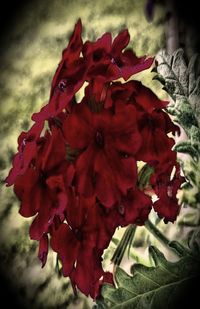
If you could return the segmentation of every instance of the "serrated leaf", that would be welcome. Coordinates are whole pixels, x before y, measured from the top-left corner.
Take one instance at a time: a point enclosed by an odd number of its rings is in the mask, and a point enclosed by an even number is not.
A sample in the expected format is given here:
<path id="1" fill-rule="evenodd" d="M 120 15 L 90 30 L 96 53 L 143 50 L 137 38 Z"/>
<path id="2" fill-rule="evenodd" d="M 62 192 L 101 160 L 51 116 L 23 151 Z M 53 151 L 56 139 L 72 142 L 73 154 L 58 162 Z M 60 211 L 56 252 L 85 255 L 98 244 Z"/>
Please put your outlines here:
<path id="1" fill-rule="evenodd" d="M 173 150 L 178 152 L 188 154 L 193 158 L 197 159 L 199 155 L 199 153 L 196 148 L 193 145 L 192 146 L 190 141 L 182 141 L 184 142 L 180 142 L 176 144 L 173 148 Z"/>
<path id="2" fill-rule="evenodd" d="M 186 253 L 178 262 L 169 262 L 162 253 L 156 247 L 150 247 L 150 254 L 152 257 L 156 267 L 148 267 L 141 264 L 137 264 L 133 265 L 131 270 L 133 275 L 132 276 L 128 275 L 125 271 L 118 267 L 115 274 L 116 288 L 108 284 L 103 285 L 101 293 L 104 299 L 104 305 L 106 308 L 119 309 L 161 309 L 176 308 L 176 304 L 184 290 L 192 284 L 194 278 L 199 277 L 200 273 L 200 259 Z M 172 244 L 177 250 L 181 251 L 183 247 L 178 246 L 177 244 Z"/>
<path id="3" fill-rule="evenodd" d="M 187 118 L 189 114 L 193 115 L 189 118 L 193 118 L 193 123 L 189 123 L 197 125 L 200 129 L 200 56 L 198 55 L 193 56 L 190 61 L 187 67 L 184 57 L 184 53 L 182 49 L 177 49 L 171 56 L 165 51 L 163 50 L 158 53 L 156 57 L 156 62 L 157 64 L 156 69 L 159 77 L 158 80 L 162 80 L 162 82 L 165 86 L 164 88 L 172 98 L 174 101 L 174 106 L 176 111 L 180 113 L 178 115 L 186 113 L 181 109 L 187 107 Z M 189 104 L 184 103 L 189 101 Z M 184 122 L 183 125 L 184 128 Z"/>

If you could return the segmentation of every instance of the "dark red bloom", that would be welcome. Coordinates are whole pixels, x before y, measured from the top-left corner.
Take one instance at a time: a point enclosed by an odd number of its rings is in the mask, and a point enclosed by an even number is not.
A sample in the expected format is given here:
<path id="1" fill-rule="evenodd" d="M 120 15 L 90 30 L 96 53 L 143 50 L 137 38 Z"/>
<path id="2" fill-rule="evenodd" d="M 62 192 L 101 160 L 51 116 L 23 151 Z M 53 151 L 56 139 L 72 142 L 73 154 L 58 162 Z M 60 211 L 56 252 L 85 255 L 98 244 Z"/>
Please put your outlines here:
<path id="1" fill-rule="evenodd" d="M 112 38 L 110 33 L 106 33 L 100 38 L 96 42 L 92 42 L 88 41 L 84 44 L 83 49 L 83 55 L 87 60 L 89 64 L 89 69 L 87 75 L 88 80 L 97 76 L 101 76 L 107 81 L 115 80 L 122 77 L 126 80 L 132 75 L 137 73 L 150 67 L 153 62 L 153 58 L 148 58 L 144 57 L 138 58 L 131 49 L 123 51 L 123 50 L 128 44 L 130 40 L 130 36 L 127 29 L 126 29 L 117 36 L 112 43 Z"/>
<path id="2" fill-rule="evenodd" d="M 66 189 L 64 188 L 72 176 L 70 174 L 70 164 L 65 160 L 66 153 L 65 144 L 60 131 L 58 129 L 54 128 L 51 135 L 47 132 L 41 140 L 37 150 L 37 155 L 34 161 L 24 174 L 18 177 L 15 183 L 14 189 L 16 194 L 21 201 L 20 213 L 25 217 L 29 217 L 38 213 L 31 226 L 30 231 L 31 238 L 40 240 L 43 234 L 47 232 L 49 227 L 53 222 L 54 217 L 57 216 L 64 220 L 63 214 L 67 203 Z"/>
<path id="3" fill-rule="evenodd" d="M 135 109 L 132 105 L 117 104 L 114 114 L 111 110 L 103 110 L 99 113 L 93 113 L 84 102 L 74 108 L 64 124 L 64 132 L 66 132 L 66 139 L 71 148 L 82 150 L 78 158 L 75 166 L 76 172 L 75 176 L 77 183 L 77 191 L 85 196 L 91 196 L 95 193 L 98 198 L 106 207 L 110 207 L 115 203 L 121 201 L 121 195 L 126 194 L 127 189 L 135 187 L 137 176 L 136 163 L 134 155 L 141 145 L 141 138 L 137 128 Z"/>
<path id="4" fill-rule="evenodd" d="M 132 224 L 142 225 L 147 219 L 152 206 L 165 222 L 174 221 L 179 211 L 176 195 L 182 181 L 175 153 L 171 149 L 175 141 L 167 135 L 174 134 L 177 129 L 165 112 L 167 102 L 161 100 L 149 89 L 139 82 L 131 80 L 125 83 L 115 81 L 120 78 L 126 80 L 139 71 L 149 68 L 154 59 L 144 57 L 138 58 L 131 49 L 126 49 L 130 39 L 127 29 L 123 31 L 112 41 L 111 33 L 106 33 L 95 42 L 87 42 L 83 44 L 81 36 L 82 25 L 80 19 L 76 25 L 52 81 L 49 103 L 31 117 L 36 122 L 28 132 L 23 132 L 18 139 L 18 151 L 13 160 L 13 166 L 6 180 L 8 185 L 14 184 L 14 190 L 21 203 L 19 213 L 25 217 L 35 216 L 30 228 L 30 238 L 40 241 L 38 255 L 43 267 L 46 263 L 49 246 L 48 238 L 50 235 L 50 245 L 61 261 L 64 276 L 69 276 L 74 290 L 79 289 L 85 294 L 97 298 L 103 282 L 113 282 L 112 274 L 105 272 L 102 267 L 102 256 L 110 241 L 117 227 Z M 138 180 L 137 162 L 142 160 L 152 167 L 152 172 L 148 186 L 158 199 L 153 205 L 150 196 L 146 195 L 147 189 L 141 187 Z M 84 98 L 77 104 L 75 95 L 86 81 Z M 44 124 L 49 126 L 43 135 Z M 176 166 L 174 177 L 170 174 Z"/>
<path id="5" fill-rule="evenodd" d="M 150 89 L 144 86 L 138 82 L 132 82 L 133 86 L 134 95 L 130 99 L 134 105 L 137 109 L 138 115 L 138 124 L 140 132 L 142 136 L 143 143 L 137 154 L 137 159 L 144 161 L 152 165 L 155 161 L 156 165 L 158 162 L 163 163 L 166 159 L 166 157 L 168 161 L 169 156 L 175 160 L 177 154 L 171 150 L 174 144 L 174 139 L 170 138 L 167 134 L 171 132 L 173 134 L 179 131 L 178 127 L 172 123 L 169 117 L 163 110 L 167 105 L 168 102 L 160 100 Z"/>
<path id="6" fill-rule="evenodd" d="M 9 186 L 15 183 L 17 177 L 24 174 L 28 168 L 31 162 L 35 157 L 37 154 L 38 143 L 40 136 L 42 130 L 44 125 L 43 123 L 36 123 L 38 124 L 34 124 L 28 132 L 22 132 L 19 137 L 18 140 L 18 153 L 14 156 L 13 161 L 13 166 L 9 173 L 9 174 L 5 181 Z"/>
<path id="7" fill-rule="evenodd" d="M 48 245 L 49 247 L 48 240 L 48 235 L 46 234 L 44 234 L 40 240 L 39 242 L 39 246 L 38 257 L 40 260 L 42 264 L 42 269 L 45 266 L 47 258 L 48 252 Z"/>
<path id="8" fill-rule="evenodd" d="M 143 225 L 147 219 L 152 207 L 152 201 L 150 197 L 145 194 L 145 193 L 138 189 L 132 190 L 132 189 L 128 191 L 127 196 L 122 199 L 121 212 L 124 216 L 124 218 L 121 224 L 126 226 L 129 224 L 134 224 Z"/>
<path id="9" fill-rule="evenodd" d="M 57 252 L 62 262 L 64 276 L 69 276 L 73 284 L 79 288 L 84 294 L 94 296 L 96 286 L 100 278 L 104 273 L 101 264 L 103 250 L 108 244 L 115 230 L 115 226 L 107 226 L 107 234 L 102 222 L 106 219 L 101 214 L 101 208 L 95 203 L 95 199 L 93 197 L 88 199 L 82 197 L 74 196 L 72 192 L 71 199 L 67 209 L 67 219 L 68 225 L 64 223 L 60 225 L 57 231 L 54 232 L 51 239 L 51 245 L 53 250 Z M 116 221 L 114 224 L 117 225 Z"/>
<path id="10" fill-rule="evenodd" d="M 67 47 L 63 52 L 62 59 L 54 76 L 52 83 L 50 98 L 49 103 L 41 109 L 41 112 L 33 114 L 32 119 L 37 122 L 40 121 L 40 122 L 56 116 L 64 109 L 69 109 L 75 93 L 79 90 L 85 81 L 93 82 L 98 78 L 101 82 L 102 93 L 106 92 L 106 83 L 122 77 L 126 80 L 132 75 L 137 73 L 150 67 L 153 62 L 153 58 L 146 58 L 146 56 L 139 58 L 134 54 L 132 50 L 123 50 L 128 44 L 130 40 L 128 30 L 123 31 L 112 41 L 111 33 L 106 33 L 95 42 L 91 42 L 87 41 L 84 45 L 81 38 L 82 26 L 80 19 L 76 25 Z M 97 94 L 101 97 L 101 93 Z M 83 58 L 81 55 L 82 51 Z"/>
<path id="11" fill-rule="evenodd" d="M 166 223 L 169 221 L 174 222 L 180 210 L 180 205 L 178 204 L 178 200 L 176 196 L 177 192 L 181 185 L 184 180 L 184 179 L 180 174 L 180 168 L 175 161 L 173 166 L 173 160 L 171 163 L 171 167 L 169 166 L 168 170 L 163 173 L 157 171 L 152 175 L 151 179 L 151 183 L 154 190 L 158 197 L 158 199 L 153 205 L 153 206 L 155 210 L 161 218 L 164 218 L 164 222 Z"/>
<path id="12" fill-rule="evenodd" d="M 73 33 L 69 41 L 69 43 L 67 47 L 63 50 L 62 54 L 62 58 L 56 71 L 52 81 L 51 94 L 52 95 L 55 89 L 59 84 L 62 80 L 69 76 L 68 71 L 68 67 L 71 65 L 75 66 L 74 65 L 79 59 L 79 58 L 83 45 L 81 34 L 82 34 L 82 24 L 80 19 L 79 19 L 75 26 Z"/>
<path id="13" fill-rule="evenodd" d="M 83 84 L 85 80 L 85 75 L 87 71 L 87 64 L 84 60 L 80 55 L 82 48 L 83 44 L 81 36 L 82 30 L 82 26 L 80 18 L 75 26 L 75 27 L 67 48 L 63 50 L 62 58 L 56 71 L 52 81 L 50 97 L 49 103 L 42 108 L 40 112 L 33 114 L 32 119 L 37 122 L 39 121 L 43 121 L 56 116 L 64 109 L 69 107 L 72 100 L 76 92 L 80 89 Z"/>

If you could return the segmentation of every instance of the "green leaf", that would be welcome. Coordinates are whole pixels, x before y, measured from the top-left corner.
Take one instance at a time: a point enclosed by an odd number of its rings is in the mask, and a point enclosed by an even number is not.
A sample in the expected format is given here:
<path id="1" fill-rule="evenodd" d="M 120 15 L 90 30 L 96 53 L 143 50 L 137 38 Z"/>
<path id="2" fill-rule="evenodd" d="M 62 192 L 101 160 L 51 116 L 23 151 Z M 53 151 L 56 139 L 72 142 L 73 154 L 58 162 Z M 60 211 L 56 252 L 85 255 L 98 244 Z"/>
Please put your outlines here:
<path id="1" fill-rule="evenodd" d="M 199 155 L 199 153 L 197 149 L 193 146 L 193 144 L 192 146 L 190 141 L 182 141 L 184 142 L 180 142 L 176 144 L 173 148 L 173 150 L 177 151 L 178 152 L 188 154 L 193 158 L 197 159 Z"/>
<path id="2" fill-rule="evenodd" d="M 198 55 L 193 56 L 190 61 L 187 67 L 184 57 L 184 53 L 182 49 L 177 49 L 171 56 L 165 51 L 163 50 L 158 53 L 156 57 L 156 61 L 157 65 L 156 69 L 158 74 L 154 79 L 158 79 L 163 85 L 164 83 L 164 88 L 172 98 L 174 101 L 174 111 L 176 111 L 179 121 L 182 114 L 182 118 L 186 113 L 190 120 L 190 126 L 193 124 L 200 128 L 200 63 L 200 56 Z M 185 103 L 188 102 L 189 104 Z"/>
<path id="3" fill-rule="evenodd" d="M 101 292 L 104 299 L 104 308 L 123 309 L 127 308 L 138 309 L 161 309 L 176 308 L 177 302 L 187 288 L 189 288 L 193 282 L 200 274 L 200 258 L 189 254 L 182 249 L 183 247 L 176 242 L 171 245 L 183 254 L 181 259 L 176 262 L 170 262 L 165 257 L 156 247 L 150 247 L 149 251 L 155 265 L 154 267 L 148 267 L 141 264 L 136 264 L 132 266 L 131 271 L 133 275 L 128 275 L 125 271 L 118 267 L 116 271 L 115 278 L 116 286 L 114 287 L 108 284 L 103 285 Z"/>
<path id="4" fill-rule="evenodd" d="M 136 229 L 136 225 L 130 224 L 125 231 L 119 243 L 118 244 L 111 260 L 115 265 L 120 265 L 126 250 L 128 249 L 128 256 L 129 258 L 131 246 L 135 235 Z"/>
<path id="5" fill-rule="evenodd" d="M 198 225 L 194 230 L 190 231 L 190 233 L 188 237 L 188 244 L 190 248 L 198 254 L 200 254 L 200 228 Z"/>
<path id="6" fill-rule="evenodd" d="M 145 164 L 139 172 L 138 175 L 138 185 L 140 189 L 144 189 L 145 188 L 149 185 L 149 181 L 151 176 L 154 171 L 153 167 L 152 167 L 147 164 Z"/>
<path id="7" fill-rule="evenodd" d="M 193 207 L 197 207 L 200 203 L 200 123 L 200 55 L 194 55 L 190 60 L 188 66 L 185 61 L 183 50 L 179 49 L 170 55 L 165 51 L 161 51 L 157 54 L 155 64 L 156 62 L 156 70 L 160 80 L 161 79 L 165 89 L 172 98 L 170 103 L 167 108 L 168 113 L 173 116 L 173 120 L 179 124 L 184 130 L 187 136 L 187 141 L 183 141 L 174 146 L 174 150 L 181 153 L 189 154 L 191 156 L 186 160 L 182 161 L 182 168 L 185 176 L 189 183 L 190 184 L 182 188 L 179 201 L 185 204 L 187 204 Z"/>

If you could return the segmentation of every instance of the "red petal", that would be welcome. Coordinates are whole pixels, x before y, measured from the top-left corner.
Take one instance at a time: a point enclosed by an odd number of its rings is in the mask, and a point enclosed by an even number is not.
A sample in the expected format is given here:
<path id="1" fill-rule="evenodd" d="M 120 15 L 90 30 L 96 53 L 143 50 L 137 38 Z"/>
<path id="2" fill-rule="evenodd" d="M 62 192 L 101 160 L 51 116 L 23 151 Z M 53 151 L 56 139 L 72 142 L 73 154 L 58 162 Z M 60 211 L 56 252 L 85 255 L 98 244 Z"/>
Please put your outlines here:
<path id="1" fill-rule="evenodd" d="M 66 85 L 65 90 L 60 90 L 59 87 L 55 89 L 54 93 L 52 94 L 48 104 L 41 109 L 41 111 L 32 115 L 32 119 L 36 122 L 47 120 L 52 117 L 55 117 L 60 114 L 63 110 L 64 109 L 69 109 L 70 105 L 70 103 L 72 100 L 75 94 L 82 86 L 85 80 L 87 71 L 87 63 L 84 62 L 84 60 L 80 60 L 75 66 L 73 64 L 71 68 L 68 68 L 67 73 L 68 71 L 66 78 Z"/>
<path id="2" fill-rule="evenodd" d="M 89 41 L 85 42 L 84 46 L 83 47 L 83 55 L 86 56 L 90 55 L 92 54 L 95 58 L 95 51 L 96 53 L 100 52 L 109 53 L 111 48 L 111 44 L 112 38 L 110 33 L 105 33 L 104 35 L 95 42 L 91 42 Z"/>
<path id="3" fill-rule="evenodd" d="M 57 166 L 66 159 L 66 148 L 63 136 L 60 130 L 55 127 L 52 127 L 52 135 L 48 134 L 47 136 L 46 134 L 46 142 L 40 154 L 40 169 L 47 172 L 53 168 Z"/>
<path id="4" fill-rule="evenodd" d="M 15 183 L 14 187 L 14 191 L 17 196 L 20 200 L 21 204 L 19 212 L 22 216 L 26 217 L 30 217 L 36 214 L 39 209 L 40 205 L 41 195 L 41 190 L 38 184 L 39 176 L 37 171 L 33 169 L 29 168 L 24 175 L 18 177 Z"/>
<path id="5" fill-rule="evenodd" d="M 19 175 L 23 175 L 29 166 L 29 165 L 33 159 L 36 155 L 37 151 L 37 142 L 40 136 L 42 130 L 44 126 L 44 123 L 36 123 L 38 124 L 34 124 L 28 132 L 22 132 L 19 137 L 18 140 L 18 153 L 14 156 L 13 161 L 13 166 L 9 173 L 9 174 L 5 181 L 9 186 L 13 184 Z"/>
<path id="6" fill-rule="evenodd" d="M 87 108 L 86 104 L 81 103 L 77 105 L 76 105 L 72 112 L 66 120 L 63 125 L 63 129 L 66 140 L 69 144 L 72 149 L 81 149 L 87 147 L 91 141 L 92 136 L 93 132 L 92 127 L 93 121 L 92 114 L 88 107 Z"/>
<path id="7" fill-rule="evenodd" d="M 79 252 L 77 264 L 76 269 L 74 273 L 73 279 L 75 283 L 81 292 L 83 292 L 87 297 L 94 289 L 94 287 L 97 281 L 103 274 L 103 270 L 101 264 L 101 258 L 102 257 L 97 254 L 95 249 L 91 249 L 86 247 L 81 247 L 80 251 Z"/>
<path id="8" fill-rule="evenodd" d="M 134 54 L 126 52 L 124 52 L 122 58 L 121 56 L 121 60 L 122 64 L 120 65 L 121 71 L 121 76 L 125 79 L 123 80 L 127 80 L 133 75 L 149 68 L 152 64 L 154 60 L 154 58 L 148 58 L 144 57 L 138 58 L 135 56 L 133 56 Z"/>
<path id="9" fill-rule="evenodd" d="M 95 192 L 101 203 L 107 207 L 112 207 L 114 203 L 119 202 L 120 198 L 120 194 L 119 189 L 116 184 L 116 180 L 115 178 L 116 174 L 116 170 L 114 169 L 113 171 L 113 166 L 119 166 L 120 162 L 118 159 L 116 163 L 116 157 L 115 159 L 115 163 L 109 161 L 108 159 L 103 152 L 98 152 L 95 159 L 95 164 L 94 168 L 96 173 L 95 186 Z"/>
<path id="10" fill-rule="evenodd" d="M 63 51 L 62 58 L 61 62 L 60 62 L 52 81 L 52 88 L 51 93 L 53 93 L 53 91 L 61 78 L 61 76 L 60 78 L 61 72 L 64 66 L 66 67 L 69 63 L 74 61 L 74 60 L 78 59 L 83 45 L 81 36 L 82 28 L 81 20 L 79 19 L 75 26 L 73 33 L 69 41 L 69 43 L 66 49 Z"/>
<path id="11" fill-rule="evenodd" d="M 71 192 L 67 209 L 66 208 L 67 217 L 67 221 L 70 226 L 75 230 L 78 229 L 82 229 L 85 223 L 88 213 L 95 203 L 95 198 L 93 197 L 89 198 L 85 198 L 81 196 L 76 196 L 72 190 L 71 191 Z"/>
<path id="12" fill-rule="evenodd" d="M 141 191 L 137 189 L 135 190 L 130 190 L 127 195 L 123 200 L 122 202 L 124 206 L 125 211 L 124 216 L 124 225 L 133 224 L 144 224 L 144 223 L 147 219 L 152 207 L 152 202 L 150 197 L 146 195 Z"/>
<path id="13" fill-rule="evenodd" d="M 137 127 L 136 110 L 134 106 L 130 105 L 124 105 L 124 103 L 118 102 L 115 106 L 115 114 L 116 114 L 112 121 L 111 126 L 111 131 L 113 134 L 111 137 L 111 143 L 115 148 L 117 150 L 120 152 L 125 152 L 123 153 L 128 154 L 132 155 L 136 153 L 140 147 L 142 143 L 141 135 L 140 135 Z M 114 141 L 112 137 L 115 136 Z"/>
<path id="14" fill-rule="evenodd" d="M 43 234 L 48 232 L 48 228 L 52 221 L 50 223 L 49 220 L 51 219 L 51 215 L 52 203 L 48 195 L 48 192 L 43 191 L 43 194 L 41 198 L 41 202 L 40 209 L 38 214 L 35 218 L 30 227 L 29 234 L 30 234 L 30 238 L 36 240 L 40 240 L 43 235 Z"/>
<path id="15" fill-rule="evenodd" d="M 48 252 L 48 238 L 47 234 L 44 234 L 41 239 L 39 243 L 39 248 L 38 257 L 40 260 L 42 264 L 42 269 L 45 266 L 47 258 Z"/>
<path id="16" fill-rule="evenodd" d="M 137 154 L 136 158 L 139 160 L 147 162 L 156 161 L 160 162 L 169 161 L 169 155 L 171 158 L 171 155 L 175 157 L 176 156 L 175 152 L 172 152 L 171 149 L 174 144 L 174 140 L 170 138 L 161 130 L 154 128 L 150 128 L 146 126 L 141 132 L 143 139 L 143 143 L 140 149 Z"/>
<path id="17" fill-rule="evenodd" d="M 163 194 L 163 196 L 153 204 L 153 207 L 160 217 L 166 219 L 164 220 L 167 224 L 168 221 L 173 222 L 175 221 L 180 210 L 180 205 L 178 205 L 178 201 L 170 198 L 166 195 L 168 194 Z"/>
<path id="18" fill-rule="evenodd" d="M 82 153 L 79 157 L 76 162 L 76 173 L 75 178 L 77 182 L 77 184 L 78 192 L 86 197 L 91 197 L 94 193 L 94 184 L 95 178 L 94 180 L 95 175 L 93 165 L 94 167 L 94 159 L 96 154 L 96 150 L 94 149 L 93 145 L 90 145 L 87 149 L 87 150 Z"/>
<path id="19" fill-rule="evenodd" d="M 147 112 L 151 114 L 153 110 L 158 109 L 162 109 L 166 107 L 168 103 L 167 101 L 163 101 L 158 98 L 150 89 L 139 82 L 137 82 L 138 85 L 136 94 L 135 94 L 134 98 L 138 105 Z"/>
<path id="20" fill-rule="evenodd" d="M 71 230 L 65 223 L 61 224 L 57 231 L 53 233 L 50 243 L 53 250 L 58 253 L 59 258 L 61 259 L 63 268 L 63 275 L 68 277 L 71 273 L 78 256 L 79 248 L 79 243 Z"/>
<path id="21" fill-rule="evenodd" d="M 128 44 L 130 40 L 130 36 L 128 30 L 126 29 L 122 31 L 117 35 L 112 44 L 112 49 L 111 53 L 114 58 L 119 56 L 119 55 L 122 51 Z"/>

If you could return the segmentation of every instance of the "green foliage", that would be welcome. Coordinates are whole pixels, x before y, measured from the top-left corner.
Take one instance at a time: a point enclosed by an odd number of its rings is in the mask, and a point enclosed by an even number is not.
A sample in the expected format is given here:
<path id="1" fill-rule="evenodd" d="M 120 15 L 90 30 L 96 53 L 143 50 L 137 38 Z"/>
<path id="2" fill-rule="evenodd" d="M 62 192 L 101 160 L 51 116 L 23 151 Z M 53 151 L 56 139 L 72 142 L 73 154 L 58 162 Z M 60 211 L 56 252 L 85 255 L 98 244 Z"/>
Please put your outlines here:
<path id="1" fill-rule="evenodd" d="M 191 141 L 182 141 L 184 142 L 180 142 L 175 145 L 173 149 L 178 152 L 188 154 L 196 161 L 198 161 L 199 154 L 198 147 L 199 149 L 199 145 L 197 144 L 192 145 Z"/>
<path id="2" fill-rule="evenodd" d="M 145 164 L 141 169 L 138 174 L 138 185 L 140 189 L 144 189 L 144 188 L 148 187 L 150 178 L 152 174 L 154 171 L 153 167 L 152 167 L 147 164 Z"/>
<path id="3" fill-rule="evenodd" d="M 125 253 L 126 249 L 128 249 L 128 256 L 130 255 L 130 251 L 135 234 L 136 230 L 136 225 L 132 225 L 132 224 L 128 226 L 123 235 L 120 241 L 117 246 L 115 251 L 111 260 L 115 265 L 120 265 L 121 262 Z"/>
<path id="4" fill-rule="evenodd" d="M 196 207 L 200 202 L 200 121 L 200 55 L 194 55 L 190 60 L 188 66 L 186 63 L 183 50 L 177 49 L 171 56 L 165 51 L 160 51 L 156 57 L 156 67 L 154 71 L 156 70 L 157 74 L 155 78 L 161 82 L 165 89 L 172 99 L 168 107 L 168 111 L 173 117 L 174 121 L 178 123 L 184 130 L 187 136 L 187 140 L 183 140 L 183 139 L 174 146 L 174 150 L 190 156 L 182 158 L 182 168 L 187 181 L 187 183 L 183 186 L 181 195 L 180 196 L 180 201 L 191 206 Z"/>
<path id="5" fill-rule="evenodd" d="M 141 309 L 158 309 L 177 308 L 177 303 L 184 292 L 200 274 L 200 258 L 185 251 L 183 247 L 179 244 L 176 243 L 172 245 L 183 255 L 178 262 L 169 262 L 160 251 L 153 246 L 149 248 L 150 255 L 154 261 L 155 267 L 148 267 L 141 264 L 134 264 L 131 269 L 132 275 L 128 275 L 125 271 L 118 267 L 115 274 L 115 287 L 108 284 L 103 285 L 101 294 L 105 298 L 97 303 L 96 309 L 105 308 Z"/>
<path id="6" fill-rule="evenodd" d="M 200 78 L 200 57 L 197 55 L 193 56 L 190 61 L 187 67 L 184 57 L 184 53 L 182 49 L 178 49 L 171 55 L 167 54 L 167 52 L 162 50 L 157 54 L 156 59 L 156 70 L 158 74 L 155 78 L 161 82 L 164 86 L 164 88 L 168 93 L 172 97 L 173 101 L 169 107 L 169 112 L 176 116 L 176 121 L 179 122 L 189 135 L 190 137 L 190 130 L 192 126 L 199 128 L 200 126 L 200 104 L 199 100 L 200 94 L 199 86 Z"/>

